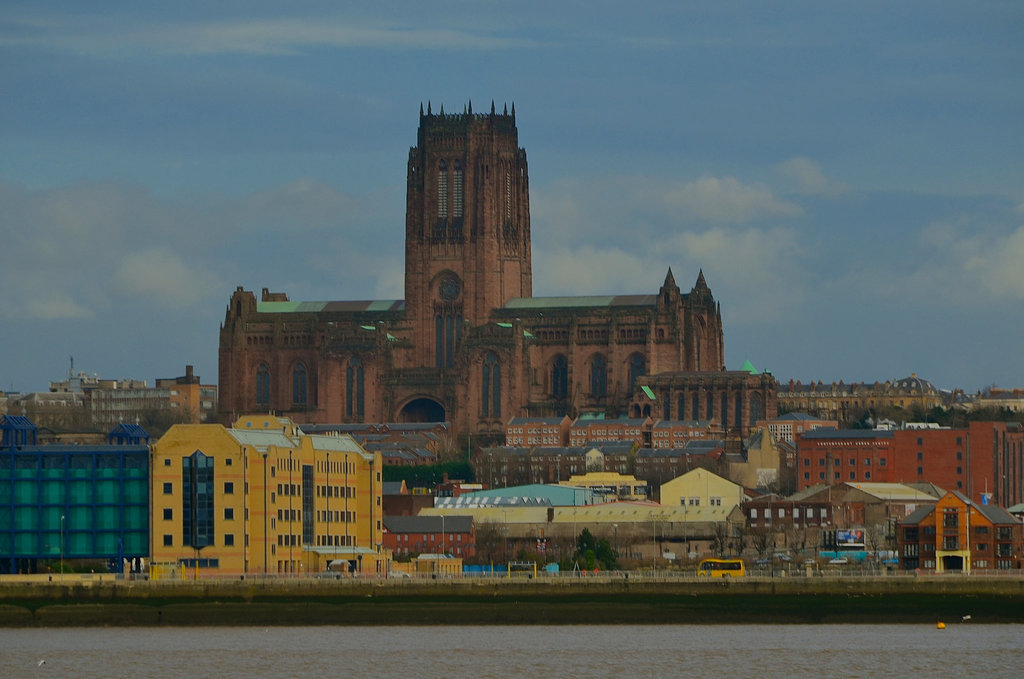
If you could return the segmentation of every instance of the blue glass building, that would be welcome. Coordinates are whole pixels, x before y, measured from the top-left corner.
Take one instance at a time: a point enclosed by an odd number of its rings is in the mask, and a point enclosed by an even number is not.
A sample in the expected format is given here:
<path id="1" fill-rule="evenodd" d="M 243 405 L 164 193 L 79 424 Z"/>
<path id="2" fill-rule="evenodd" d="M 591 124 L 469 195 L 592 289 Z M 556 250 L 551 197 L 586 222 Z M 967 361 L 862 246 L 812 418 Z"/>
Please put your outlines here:
<path id="1" fill-rule="evenodd" d="M 104 560 L 119 564 L 124 560 L 147 556 L 149 541 L 149 435 L 136 425 L 117 425 L 103 445 L 36 445 L 36 428 L 27 418 L 7 415 L 0 417 L 0 573 L 31 573 L 43 570 L 43 562 L 78 559 Z"/>

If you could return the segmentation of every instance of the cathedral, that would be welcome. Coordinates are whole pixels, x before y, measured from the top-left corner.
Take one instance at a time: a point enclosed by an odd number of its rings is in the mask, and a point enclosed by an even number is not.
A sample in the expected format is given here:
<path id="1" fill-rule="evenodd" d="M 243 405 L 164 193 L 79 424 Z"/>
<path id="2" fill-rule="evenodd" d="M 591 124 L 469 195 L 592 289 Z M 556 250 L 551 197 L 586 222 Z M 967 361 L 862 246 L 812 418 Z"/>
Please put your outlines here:
<path id="1" fill-rule="evenodd" d="M 301 423 L 411 422 L 449 421 L 457 434 L 502 434 L 510 417 L 594 416 L 710 420 L 724 432 L 746 434 L 757 421 L 776 414 L 776 383 L 769 374 L 725 370 L 721 313 L 701 271 L 689 292 L 681 292 L 670 269 L 657 293 L 604 296 L 536 297 L 532 296 L 531 232 L 527 157 L 519 142 L 514 108 L 475 114 L 470 106 L 460 114 L 433 113 L 429 105 L 420 111 L 417 143 L 408 154 L 404 300 L 300 302 L 264 288 L 259 296 L 240 287 L 232 295 L 221 330 L 219 348 L 220 420 L 229 423 L 242 413 L 271 411 Z"/>

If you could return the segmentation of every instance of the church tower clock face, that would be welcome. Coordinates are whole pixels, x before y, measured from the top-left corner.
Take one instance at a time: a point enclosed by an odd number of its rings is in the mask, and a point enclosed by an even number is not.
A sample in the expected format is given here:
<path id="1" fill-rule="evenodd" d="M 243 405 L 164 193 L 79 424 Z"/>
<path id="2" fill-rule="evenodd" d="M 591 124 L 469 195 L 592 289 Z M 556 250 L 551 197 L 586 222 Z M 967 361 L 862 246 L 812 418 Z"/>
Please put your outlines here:
<path id="1" fill-rule="evenodd" d="M 441 299 L 446 302 L 451 302 L 457 299 L 461 291 L 461 286 L 457 277 L 453 275 L 449 275 L 444 277 L 440 283 L 439 290 Z"/>

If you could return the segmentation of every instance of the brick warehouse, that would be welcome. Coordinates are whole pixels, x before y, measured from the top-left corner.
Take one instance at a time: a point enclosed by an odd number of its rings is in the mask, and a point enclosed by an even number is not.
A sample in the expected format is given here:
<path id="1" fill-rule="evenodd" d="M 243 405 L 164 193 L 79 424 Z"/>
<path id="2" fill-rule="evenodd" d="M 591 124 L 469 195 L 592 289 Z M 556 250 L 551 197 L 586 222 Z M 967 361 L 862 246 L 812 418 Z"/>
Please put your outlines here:
<path id="1" fill-rule="evenodd" d="M 805 432 L 797 438 L 797 482 L 801 490 L 818 483 L 833 484 L 844 482 L 931 482 L 943 488 L 959 491 L 975 502 L 991 501 L 1006 507 L 1024 501 L 1024 427 L 1016 423 L 988 422 L 970 422 L 967 429 L 839 430 L 819 429 Z"/>
<path id="2" fill-rule="evenodd" d="M 433 114 L 429 105 L 420 111 L 417 143 L 408 156 L 404 300 L 293 302 L 284 294 L 263 290 L 260 297 L 240 287 L 232 294 L 219 337 L 220 420 L 229 423 L 238 413 L 274 411 L 301 423 L 451 421 L 454 433 L 503 434 L 510 417 L 574 417 L 586 411 L 616 416 L 650 406 L 643 385 L 663 374 L 657 393 L 688 404 L 686 416 L 709 420 L 745 435 L 758 419 L 776 415 L 776 381 L 769 375 L 725 370 L 721 312 L 701 272 L 689 294 L 681 292 L 670 270 L 657 294 L 532 298 L 531 233 L 526 152 L 519 145 L 515 111 L 473 113 L 471 105 L 461 114 Z"/>

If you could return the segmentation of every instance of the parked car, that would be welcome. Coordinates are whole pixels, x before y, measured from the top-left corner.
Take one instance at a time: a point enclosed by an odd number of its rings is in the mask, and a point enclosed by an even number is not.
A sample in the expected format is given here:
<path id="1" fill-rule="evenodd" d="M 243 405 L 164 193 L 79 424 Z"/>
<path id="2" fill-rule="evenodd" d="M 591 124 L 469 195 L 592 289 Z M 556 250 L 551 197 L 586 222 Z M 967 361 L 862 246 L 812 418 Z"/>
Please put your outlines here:
<path id="1" fill-rule="evenodd" d="M 848 559 L 844 557 L 840 557 L 831 559 L 827 562 L 831 565 L 844 565 L 849 563 Z"/>

